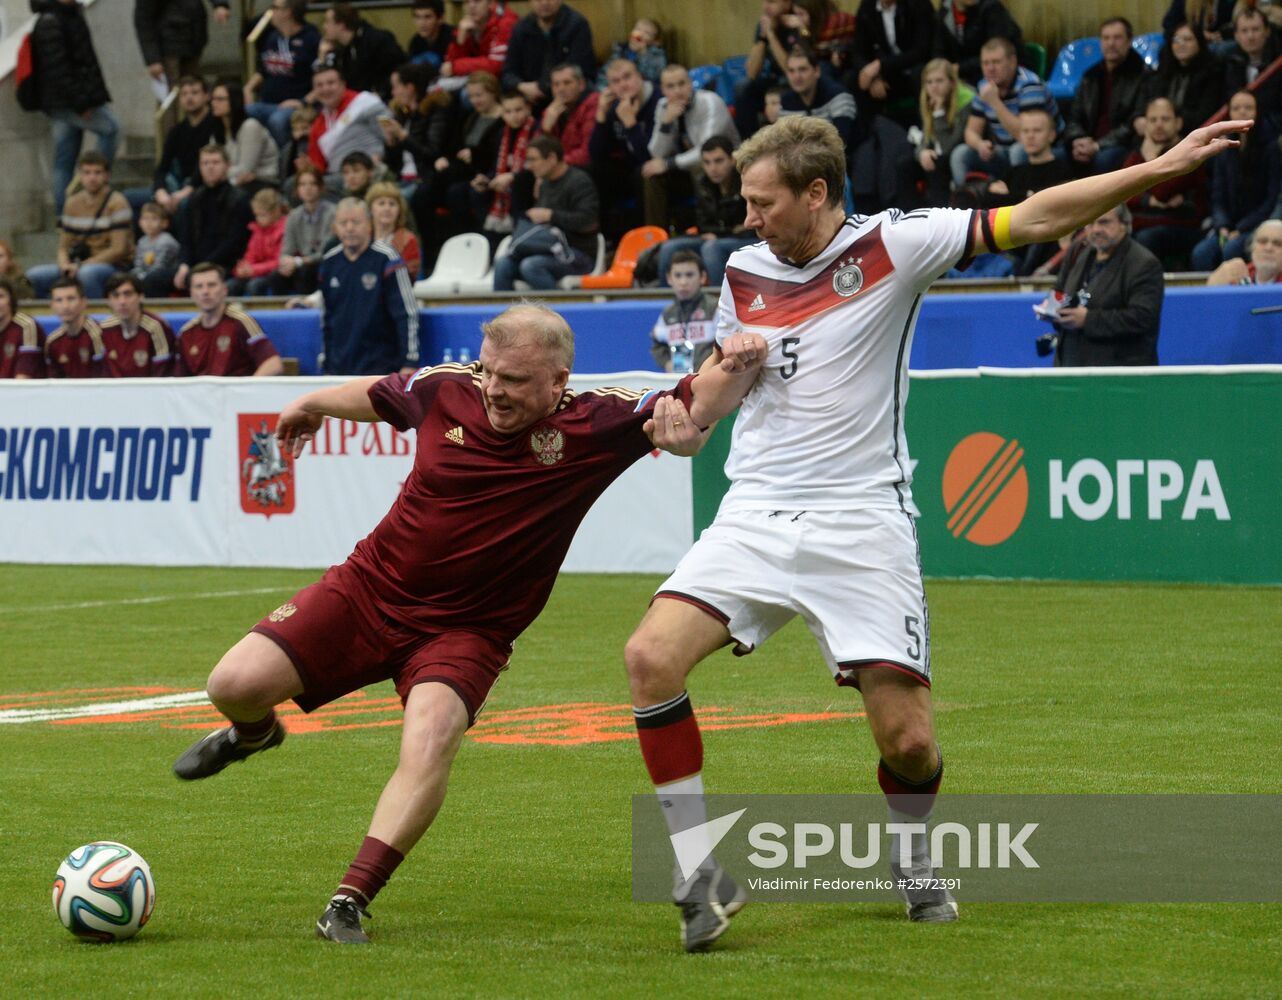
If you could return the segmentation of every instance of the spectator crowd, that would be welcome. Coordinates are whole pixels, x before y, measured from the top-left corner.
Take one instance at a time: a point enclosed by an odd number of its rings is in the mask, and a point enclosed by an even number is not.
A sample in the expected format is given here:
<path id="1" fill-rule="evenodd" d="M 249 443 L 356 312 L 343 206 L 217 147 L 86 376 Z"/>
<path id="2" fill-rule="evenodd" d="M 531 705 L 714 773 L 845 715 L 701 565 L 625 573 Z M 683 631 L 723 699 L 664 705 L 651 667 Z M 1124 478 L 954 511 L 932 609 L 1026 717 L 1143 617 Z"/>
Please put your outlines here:
<path id="1" fill-rule="evenodd" d="M 448 23 L 443 0 L 414 0 L 413 33 L 402 41 L 343 1 L 326 9 L 319 26 L 308 20 L 306 0 L 271 0 L 269 22 L 253 41 L 254 70 L 248 79 L 205 79 L 199 70 L 210 16 L 199 0 L 136 0 L 136 25 L 147 74 L 178 93 L 151 182 L 146 188 L 113 188 L 110 173 L 119 130 L 81 7 L 73 0 L 32 0 L 39 107 L 50 118 L 54 145 L 53 195 L 60 222 L 57 260 L 21 269 L 0 242 L 0 318 L 5 340 L 4 375 L 227 373 L 266 374 L 275 369 L 260 330 L 226 297 L 324 294 L 327 355 L 338 371 L 393 370 L 418 363 L 410 282 L 432 273 L 446 240 L 460 233 L 483 233 L 496 253 L 492 287 L 545 289 L 593 269 L 600 250 L 642 224 L 668 232 L 650 269 L 656 282 L 678 291 L 654 332 L 655 360 L 680 369 L 706 351 L 704 285 L 718 286 L 729 255 L 750 241 L 733 153 L 741 141 L 779 117 L 806 115 L 831 121 L 847 147 L 849 211 L 1009 204 L 1072 178 L 1151 160 L 1216 114 L 1257 120 L 1253 131 L 1207 169 L 1138 194 L 1113 221 L 1125 243 L 1091 251 L 1092 268 L 1142 252 L 1172 270 L 1217 271 L 1217 281 L 1278 280 L 1271 262 L 1250 263 L 1257 227 L 1281 217 L 1282 35 L 1262 4 L 1171 0 L 1155 70 L 1133 46 L 1135 27 L 1121 16 L 1098 26 L 1099 62 L 1085 71 L 1070 101 L 1056 100 L 1021 27 L 1001 0 L 859 0 L 844 11 L 834 0 L 762 0 L 730 102 L 666 54 L 662 25 L 642 16 L 623 40 L 599 46 L 585 17 L 564 0 L 531 0 L 523 17 L 499 0 L 462 0 L 458 23 Z M 978 260 L 980 275 L 1071 274 L 1084 257 L 1066 242 Z M 356 356 L 330 341 L 336 317 L 364 328 L 356 300 L 383 312 L 383 333 L 366 331 L 371 352 Z M 196 300 L 201 315 L 177 336 L 139 303 L 182 294 Z M 48 298 L 63 325 L 45 340 L 18 308 L 28 298 Z M 84 301 L 107 297 L 115 319 L 101 327 L 85 316 Z M 325 281 L 362 291 L 343 301 L 326 293 Z M 96 149 L 79 153 L 85 131 L 97 135 Z M 212 18 L 225 24 L 229 8 L 216 1 Z"/>

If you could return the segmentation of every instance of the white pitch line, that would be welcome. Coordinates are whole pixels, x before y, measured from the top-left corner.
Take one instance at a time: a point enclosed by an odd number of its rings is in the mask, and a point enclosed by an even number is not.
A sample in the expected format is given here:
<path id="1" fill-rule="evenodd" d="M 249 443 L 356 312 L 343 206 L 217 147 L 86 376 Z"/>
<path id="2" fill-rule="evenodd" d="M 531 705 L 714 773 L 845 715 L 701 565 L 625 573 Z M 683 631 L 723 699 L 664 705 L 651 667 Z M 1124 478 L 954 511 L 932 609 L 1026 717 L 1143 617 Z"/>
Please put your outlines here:
<path id="1" fill-rule="evenodd" d="M 0 725 L 35 722 L 48 722 L 66 719 L 121 714 L 136 714 L 159 709 L 209 704 L 206 692 L 202 690 L 184 692 L 141 699 L 111 702 L 103 702 L 53 709 L 20 709 L 0 710 Z"/>
<path id="2" fill-rule="evenodd" d="M 180 601 L 291 592 L 297 587 L 280 586 L 227 591 L 186 594 L 159 595 L 146 597 L 117 599 L 37 606 L 0 606 L 0 614 L 18 613 L 24 614 L 130 605 L 143 605 L 174 601 Z"/>

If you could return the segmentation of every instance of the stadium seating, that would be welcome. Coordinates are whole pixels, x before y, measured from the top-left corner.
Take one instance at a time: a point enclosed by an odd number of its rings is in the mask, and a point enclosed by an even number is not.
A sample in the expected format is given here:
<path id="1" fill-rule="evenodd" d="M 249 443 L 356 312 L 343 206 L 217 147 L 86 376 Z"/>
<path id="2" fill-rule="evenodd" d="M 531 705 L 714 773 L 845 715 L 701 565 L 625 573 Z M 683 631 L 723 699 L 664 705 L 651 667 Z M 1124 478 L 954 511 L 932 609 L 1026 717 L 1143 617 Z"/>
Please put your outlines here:
<path id="1" fill-rule="evenodd" d="M 1045 80 L 1048 61 L 1048 54 L 1044 45 L 1034 42 L 1024 42 L 1024 64 L 1040 78 Z"/>
<path id="2" fill-rule="evenodd" d="M 652 246 L 667 239 L 668 234 L 659 226 L 644 226 L 629 231 L 623 235 L 616 250 L 613 262 L 608 271 L 599 272 L 580 278 L 579 287 L 586 289 L 619 289 L 632 287 L 634 274 L 640 255 Z"/>
<path id="3" fill-rule="evenodd" d="M 727 59 L 721 64 L 721 71 L 716 82 L 717 93 L 721 96 L 728 106 L 733 106 L 736 96 L 736 83 L 747 78 L 746 69 L 747 56 L 735 56 Z"/>
<path id="4" fill-rule="evenodd" d="M 718 81 L 722 73 L 721 67 L 714 64 L 709 64 L 694 67 L 688 71 L 693 84 L 696 88 L 706 90 L 717 90 Z"/>
<path id="5" fill-rule="evenodd" d="M 1054 66 L 1047 84 L 1056 100 L 1067 100 L 1073 97 L 1084 73 L 1100 61 L 1102 57 L 1098 39 L 1092 36 L 1071 41 L 1061 48 L 1055 60 Z M 1136 36 L 1132 39 L 1132 46 L 1142 57 L 1149 68 L 1156 69 L 1163 44 L 1163 35 L 1160 31 Z"/>
<path id="6" fill-rule="evenodd" d="M 461 288 L 489 279 L 491 265 L 489 243 L 483 235 L 478 233 L 467 233 L 452 237 L 443 244 L 435 269 L 431 275 L 415 284 L 414 290 L 417 295 L 425 298 L 464 294 Z"/>
<path id="7" fill-rule="evenodd" d="M 1093 36 L 1078 39 L 1068 43 L 1061 48 L 1055 60 L 1054 67 L 1047 82 L 1048 88 L 1057 100 L 1068 100 L 1073 97 L 1085 72 L 1099 62 L 1102 57 L 1098 38 Z"/>
<path id="8" fill-rule="evenodd" d="M 1157 70 L 1164 41 L 1164 34 L 1159 31 L 1136 36 L 1132 41 L 1132 46 L 1141 56 L 1149 68 Z"/>

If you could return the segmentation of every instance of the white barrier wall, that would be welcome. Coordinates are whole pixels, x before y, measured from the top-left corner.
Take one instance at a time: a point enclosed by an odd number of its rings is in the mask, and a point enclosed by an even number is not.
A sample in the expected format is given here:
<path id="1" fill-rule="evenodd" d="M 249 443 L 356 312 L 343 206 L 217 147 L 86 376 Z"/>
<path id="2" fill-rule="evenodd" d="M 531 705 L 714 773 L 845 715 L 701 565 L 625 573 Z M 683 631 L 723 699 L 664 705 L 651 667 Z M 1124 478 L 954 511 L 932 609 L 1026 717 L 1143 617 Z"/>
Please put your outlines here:
<path id="1" fill-rule="evenodd" d="M 280 459 L 269 441 L 277 413 L 287 402 L 316 387 L 345 381 L 325 378 L 235 379 L 199 379 L 0 382 L 0 562 L 319 567 L 341 561 L 386 513 L 412 463 L 413 434 L 400 434 L 387 425 L 328 420 L 312 446 L 294 463 Z M 579 530 L 564 567 L 583 572 L 667 572 L 693 541 L 690 461 L 662 453 L 641 459 L 600 498 Z M 578 391 L 606 384 L 637 388 L 672 383 L 669 377 L 651 373 L 573 377 L 570 386 Z"/>

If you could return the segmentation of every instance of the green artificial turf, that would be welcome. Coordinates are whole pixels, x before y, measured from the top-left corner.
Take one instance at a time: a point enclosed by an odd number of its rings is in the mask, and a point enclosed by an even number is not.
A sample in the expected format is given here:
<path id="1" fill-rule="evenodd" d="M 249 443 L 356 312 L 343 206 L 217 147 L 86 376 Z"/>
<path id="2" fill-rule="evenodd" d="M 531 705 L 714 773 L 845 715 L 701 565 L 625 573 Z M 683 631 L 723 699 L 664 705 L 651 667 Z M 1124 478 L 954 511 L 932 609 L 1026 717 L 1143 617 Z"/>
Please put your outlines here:
<path id="1" fill-rule="evenodd" d="M 0 836 L 7 849 L 0 959 L 6 996 L 714 996 L 1276 996 L 1282 905 L 965 904 L 956 925 L 908 925 L 898 905 L 750 905 L 712 953 L 681 954 L 674 908 L 630 901 L 630 796 L 650 788 L 627 721 L 622 649 L 657 580 L 635 576 L 563 576 L 544 615 L 521 640 L 474 733 L 565 733 L 562 705 L 593 703 L 624 739 L 558 745 L 467 739 L 441 817 L 372 907 L 374 947 L 347 950 L 313 939 L 311 926 L 361 840 L 375 798 L 395 761 L 398 730 L 390 685 L 381 685 L 334 731 L 296 732 L 283 747 L 201 783 L 182 785 L 169 773 L 172 760 L 199 734 L 200 710 L 101 724 L 51 722 L 0 725 Z M 1276 792 L 1280 598 L 1270 589 L 934 581 L 930 586 L 937 723 L 951 792 Z M 198 689 L 220 653 L 316 572 L 1 566 L 0 708 L 17 707 L 16 695 L 114 688 Z M 844 718 L 764 727 L 705 730 L 705 785 L 713 792 L 875 792 L 876 753 L 862 720 Z M 834 687 L 809 635 L 796 622 L 747 659 L 718 653 L 695 673 L 689 690 L 698 713 L 857 713 L 858 695 Z M 130 943 L 102 946 L 75 941 L 52 916 L 48 889 L 56 866 L 72 848 L 94 839 L 122 840 L 149 860 L 159 895 L 153 921 Z M 1266 847 L 1248 863 L 1275 864 L 1277 844 Z M 23 703 L 51 704 L 53 693 Z"/>

